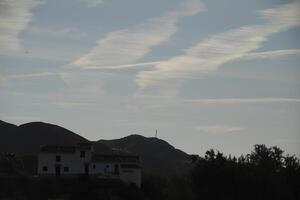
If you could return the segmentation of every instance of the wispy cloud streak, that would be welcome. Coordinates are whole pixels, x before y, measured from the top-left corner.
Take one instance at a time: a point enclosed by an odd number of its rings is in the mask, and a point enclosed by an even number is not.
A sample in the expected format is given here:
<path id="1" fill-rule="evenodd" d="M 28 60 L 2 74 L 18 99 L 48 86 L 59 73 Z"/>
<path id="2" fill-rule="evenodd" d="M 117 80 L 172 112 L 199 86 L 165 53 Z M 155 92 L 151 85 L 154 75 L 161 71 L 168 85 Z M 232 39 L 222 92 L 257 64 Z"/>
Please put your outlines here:
<path id="1" fill-rule="evenodd" d="M 35 0 L 1 0 L 0 3 L 0 54 L 5 54 L 16 51 L 20 49 L 20 44 L 19 33 L 26 29 L 27 26 L 31 20 L 32 16 L 31 10 L 37 5 L 42 2 Z"/>
<path id="2" fill-rule="evenodd" d="M 144 23 L 129 28 L 116 31 L 109 33 L 105 38 L 98 41 L 96 46 L 87 53 L 71 63 L 66 67 L 75 68 L 89 68 L 94 67 L 101 68 L 102 65 L 105 69 L 108 66 L 116 66 L 125 65 L 136 62 L 147 54 L 152 48 L 161 44 L 169 40 L 172 35 L 177 31 L 177 22 L 182 17 L 195 15 L 204 9 L 203 5 L 197 1 L 187 1 L 183 4 L 177 10 L 169 12 L 161 17 L 153 18 Z"/>
<path id="3" fill-rule="evenodd" d="M 84 38 L 88 36 L 87 33 L 84 32 L 78 29 L 74 28 L 64 27 L 66 28 L 53 28 L 37 26 L 29 26 L 31 27 L 27 29 L 27 33 L 28 32 L 32 34 L 43 35 L 53 37 L 58 37 L 75 38 L 73 39 L 78 38 L 76 39 Z"/>
<path id="4" fill-rule="evenodd" d="M 35 73 L 27 74 L 11 75 L 6 77 L 6 78 L 13 79 L 29 78 L 40 77 L 53 76 L 58 75 L 58 73 L 52 72 L 42 72 L 40 73 Z"/>
<path id="5" fill-rule="evenodd" d="M 300 20 L 299 11 L 300 3 L 299 1 L 284 5 L 274 8 L 261 11 L 260 13 L 266 22 L 263 24 L 244 26 L 239 28 L 233 29 L 223 33 L 212 36 L 207 39 L 200 42 L 194 46 L 188 49 L 181 55 L 173 57 L 166 61 L 158 64 L 155 66 L 155 70 L 149 71 L 143 71 L 138 74 L 136 78 L 136 81 L 140 88 L 143 88 L 160 81 L 179 77 L 184 74 L 185 75 L 189 73 L 200 72 L 208 72 L 216 70 L 222 65 L 228 62 L 245 57 L 251 52 L 260 48 L 263 42 L 267 40 L 269 36 L 296 26 L 300 26 Z"/>
<path id="6" fill-rule="evenodd" d="M 196 104 L 202 105 L 200 104 L 263 104 L 282 103 L 300 103 L 300 99 L 298 98 L 288 98 L 280 97 L 274 98 L 275 97 L 271 98 L 226 98 L 206 99 L 196 99 L 186 100 L 183 102 L 187 103 Z"/>
<path id="7" fill-rule="evenodd" d="M 86 4 L 87 6 L 88 7 L 93 8 L 98 6 L 104 3 L 104 0 L 79 0 L 82 2 Z"/>
<path id="8" fill-rule="evenodd" d="M 118 69 L 133 68 L 143 66 L 155 65 L 160 63 L 163 61 L 156 61 L 152 62 L 144 62 L 128 64 L 119 65 L 105 66 L 94 66 L 86 67 L 84 68 L 88 70 L 99 69 Z"/>
<path id="9" fill-rule="evenodd" d="M 203 132 L 215 134 L 222 134 L 235 132 L 239 132 L 243 129 L 240 127 L 235 126 L 221 125 L 211 125 L 207 126 L 196 126 L 196 130 Z"/>
<path id="10" fill-rule="evenodd" d="M 280 50 L 268 51 L 264 52 L 250 53 L 247 55 L 241 58 L 243 60 L 263 59 L 270 59 L 285 56 L 290 56 L 294 55 L 296 56 L 300 56 L 300 49 L 288 49 L 284 50 Z"/>

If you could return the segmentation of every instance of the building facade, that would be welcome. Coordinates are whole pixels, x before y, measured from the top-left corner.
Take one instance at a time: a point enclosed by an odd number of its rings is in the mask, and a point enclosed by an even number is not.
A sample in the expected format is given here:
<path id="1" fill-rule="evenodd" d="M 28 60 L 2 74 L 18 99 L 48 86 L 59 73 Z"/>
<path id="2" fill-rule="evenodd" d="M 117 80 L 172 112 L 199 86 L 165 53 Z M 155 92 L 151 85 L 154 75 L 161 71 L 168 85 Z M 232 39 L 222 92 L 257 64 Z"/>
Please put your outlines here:
<path id="1" fill-rule="evenodd" d="M 125 154 L 127 155 L 115 154 L 98 154 L 94 153 L 92 144 L 86 143 L 88 144 L 79 144 L 75 146 L 42 146 L 38 155 L 38 175 L 43 176 L 43 175 L 54 176 L 83 175 L 94 176 L 100 178 L 104 178 L 119 179 L 126 183 L 134 184 L 138 187 L 142 186 L 141 185 L 141 172 L 140 161 L 139 156 Z"/>

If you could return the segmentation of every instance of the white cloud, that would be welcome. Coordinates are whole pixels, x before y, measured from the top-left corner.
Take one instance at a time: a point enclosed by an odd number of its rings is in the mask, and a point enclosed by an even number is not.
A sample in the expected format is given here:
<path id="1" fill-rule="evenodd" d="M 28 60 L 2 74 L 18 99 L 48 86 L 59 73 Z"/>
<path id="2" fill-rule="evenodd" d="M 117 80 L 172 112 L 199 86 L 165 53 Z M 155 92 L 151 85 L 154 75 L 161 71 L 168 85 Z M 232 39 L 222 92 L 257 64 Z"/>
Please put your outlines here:
<path id="1" fill-rule="evenodd" d="M 62 92 L 61 94 L 63 98 L 63 96 L 66 96 L 70 99 L 68 100 L 77 99 L 78 97 L 83 98 L 92 98 L 97 97 L 102 95 L 104 91 L 103 88 L 103 82 L 100 78 L 99 80 L 98 74 L 90 71 L 74 71 L 70 72 L 64 71 L 66 72 L 60 72 L 59 75 L 62 79 L 66 85 L 66 86 Z"/>
<path id="2" fill-rule="evenodd" d="M 54 102 L 53 104 L 58 107 L 63 108 L 68 108 L 81 107 L 85 107 L 93 105 L 93 103 L 87 102 L 80 102 L 64 101 L 57 101 L 59 102 Z"/>
<path id="3" fill-rule="evenodd" d="M 203 5 L 197 1 L 187 1 L 176 10 L 168 13 L 160 17 L 153 18 L 144 23 L 129 28 L 116 31 L 109 33 L 105 38 L 98 41 L 96 46 L 87 53 L 68 65 L 66 67 L 85 68 L 95 67 L 100 68 L 109 68 L 106 66 L 125 65 L 134 63 L 145 56 L 152 48 L 166 42 L 177 30 L 177 22 L 181 17 L 194 15 L 204 9 Z"/>
<path id="4" fill-rule="evenodd" d="M 0 88 L 6 85 L 6 83 L 7 79 L 6 81 L 7 78 L 0 74 Z"/>
<path id="5" fill-rule="evenodd" d="M 0 116 L 2 118 L 0 119 L 14 124 L 20 124 L 36 121 L 40 121 L 40 119 L 36 117 L 26 116 Z"/>
<path id="6" fill-rule="evenodd" d="M 298 98 L 285 98 L 282 97 L 278 98 L 225 98 L 207 99 L 197 99 L 185 100 L 184 102 L 188 103 L 197 104 L 262 104 L 281 103 L 300 103 L 300 99 Z"/>
<path id="7" fill-rule="evenodd" d="M 44 35 L 54 37 L 60 37 L 77 38 L 83 38 L 89 36 L 84 32 L 75 28 L 65 28 L 57 29 L 46 27 L 32 26 L 28 28 L 27 32 L 35 34 Z"/>
<path id="8" fill-rule="evenodd" d="M 285 50 L 278 50 L 262 52 L 249 53 L 249 54 L 241 58 L 241 59 L 245 60 L 260 59 L 268 59 L 280 57 L 285 56 L 289 56 L 294 55 L 299 56 L 300 54 L 300 49 L 287 49 Z"/>
<path id="9" fill-rule="evenodd" d="M 245 57 L 251 52 L 260 48 L 263 42 L 267 40 L 271 35 L 288 29 L 300 25 L 300 20 L 299 13 L 300 2 L 295 2 L 278 7 L 261 11 L 260 13 L 266 22 L 265 24 L 244 26 L 239 28 L 233 29 L 226 32 L 209 37 L 209 38 L 198 43 L 194 46 L 188 49 L 181 55 L 173 57 L 166 61 L 160 63 L 155 66 L 155 70 L 149 71 L 143 71 L 138 74 L 136 78 L 137 84 L 142 88 L 146 87 L 149 85 L 154 84 L 162 80 L 174 78 L 191 73 L 200 72 L 208 72 L 216 70 L 222 65 L 228 62 Z"/>
<path id="10" fill-rule="evenodd" d="M 20 44 L 19 33 L 23 31 L 27 26 L 31 20 L 32 16 L 31 10 L 38 4 L 42 1 L 34 0 L 1 0 L 0 3 L 0 54 L 5 54 L 16 51 L 20 49 Z"/>
<path id="11" fill-rule="evenodd" d="M 222 134 L 235 132 L 239 132 L 243 129 L 240 127 L 235 126 L 221 125 L 210 125 L 208 126 L 196 126 L 195 128 L 199 131 L 209 133 L 218 134 Z"/>
<path id="12" fill-rule="evenodd" d="M 96 7 L 102 4 L 103 2 L 104 4 L 104 0 L 80 0 L 81 2 L 86 3 L 87 6 L 90 7 Z"/>
<path id="13" fill-rule="evenodd" d="M 42 60 L 57 61 L 66 63 L 82 54 L 85 50 L 85 47 L 76 42 L 67 44 L 63 42 L 56 42 L 44 40 L 27 39 L 29 40 L 22 41 L 24 46 L 23 50 L 18 52 L 18 54 L 12 55 L 8 55 L 13 57 L 16 56 L 19 58 L 31 59 Z"/>
<path id="14" fill-rule="evenodd" d="M 58 73 L 52 72 L 42 72 L 40 73 L 35 73 L 27 74 L 23 74 L 13 75 L 7 76 L 7 78 L 14 79 L 30 78 L 36 77 L 40 77 L 53 76 L 58 75 Z"/>
<path id="15" fill-rule="evenodd" d="M 93 66 L 85 67 L 85 69 L 93 70 L 94 69 L 120 69 L 131 68 L 143 66 L 153 65 L 161 63 L 163 61 L 156 61 L 152 62 L 144 62 L 128 64 L 117 65 L 107 66 Z"/>
<path id="16" fill-rule="evenodd" d="M 243 57 L 239 58 L 242 60 L 265 59 L 269 59 L 286 56 L 294 56 L 292 55 L 299 56 L 300 54 L 300 49 L 287 49 L 285 50 L 278 50 L 262 52 L 249 53 Z M 106 69 L 118 69 L 133 68 L 137 68 L 142 66 L 146 66 L 157 65 L 162 63 L 166 61 L 167 60 L 158 60 L 160 61 L 147 62 L 143 62 L 127 64 L 116 65 L 104 66 L 88 66 L 83 69 L 85 69 L 89 70 Z"/>

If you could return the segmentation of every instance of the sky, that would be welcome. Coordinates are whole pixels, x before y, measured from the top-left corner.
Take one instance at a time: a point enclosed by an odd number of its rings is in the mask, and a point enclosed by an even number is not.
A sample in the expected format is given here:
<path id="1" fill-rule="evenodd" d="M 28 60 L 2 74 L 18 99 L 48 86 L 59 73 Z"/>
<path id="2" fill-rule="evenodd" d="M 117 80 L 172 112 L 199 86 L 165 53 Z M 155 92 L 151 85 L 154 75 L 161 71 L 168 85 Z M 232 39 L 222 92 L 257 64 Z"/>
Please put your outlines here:
<path id="1" fill-rule="evenodd" d="M 237 155 L 249 153 L 255 144 L 277 145 L 290 154 L 300 154 L 300 18 L 300 0 L 293 0 L 121 0 L 0 0 L 0 119 L 15 124 L 21 124 L 34 121 L 41 121 L 60 125 L 91 140 L 120 138 L 132 134 L 138 134 L 153 138 L 157 129 L 159 138 L 186 152 L 203 155 L 207 149 L 213 148 L 228 154 Z"/>

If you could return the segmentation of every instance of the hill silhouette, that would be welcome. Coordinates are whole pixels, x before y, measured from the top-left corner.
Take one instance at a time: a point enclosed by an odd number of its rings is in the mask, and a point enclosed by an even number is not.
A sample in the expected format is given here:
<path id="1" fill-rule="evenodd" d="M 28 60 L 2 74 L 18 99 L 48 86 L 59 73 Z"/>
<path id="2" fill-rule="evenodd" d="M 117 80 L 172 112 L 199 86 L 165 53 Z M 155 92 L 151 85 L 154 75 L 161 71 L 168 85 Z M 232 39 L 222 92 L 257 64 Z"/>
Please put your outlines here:
<path id="1" fill-rule="evenodd" d="M 157 138 L 149 138 L 139 135 L 131 135 L 123 138 L 111 140 L 106 140 L 90 141 L 83 137 L 65 128 L 52 124 L 41 122 L 33 122 L 24 124 L 17 126 L 0 120 L 0 154 L 8 152 L 17 154 L 18 155 L 37 155 L 38 152 L 41 145 L 73 145 L 84 142 L 92 142 L 96 153 L 107 154 L 136 154 L 140 156 L 142 163 L 143 171 L 146 172 L 155 174 L 166 175 L 181 174 L 187 171 L 190 166 L 188 162 L 188 154 L 175 148 L 165 141 Z"/>
<path id="2" fill-rule="evenodd" d="M 148 138 L 140 135 L 131 135 L 120 139 L 110 140 L 99 140 L 98 142 L 106 145 L 115 150 L 137 154 L 141 156 L 143 169 L 145 172 L 158 173 L 163 172 L 164 175 L 175 174 L 181 174 L 186 171 L 190 167 L 188 160 L 189 155 L 182 151 L 177 149 L 165 141 L 157 138 L 152 137 Z"/>
<path id="3" fill-rule="evenodd" d="M 10 152 L 23 155 L 30 154 L 36 154 L 39 150 L 40 146 L 45 144 L 52 145 L 71 145 L 82 142 L 88 142 L 88 140 L 78 135 L 71 131 L 59 126 L 47 123 L 39 122 L 34 122 L 28 123 L 18 126 L 4 122 L 5 121 L 0 121 L 0 152 Z"/>
<path id="4" fill-rule="evenodd" d="M 254 145 L 254 149 L 248 154 L 237 157 L 227 156 L 220 152 L 212 149 L 208 150 L 203 157 L 196 155 L 189 155 L 177 149 L 165 141 L 157 138 L 149 138 L 139 135 L 130 135 L 119 139 L 109 140 L 100 140 L 92 142 L 97 153 L 132 154 L 137 154 L 141 157 L 143 173 L 141 189 L 124 184 L 102 179 L 87 179 L 87 177 L 80 177 L 74 181 L 74 179 L 41 179 L 31 175 L 36 173 L 37 159 L 36 154 L 40 145 L 45 144 L 73 144 L 79 142 L 91 142 L 86 139 L 64 128 L 51 124 L 36 122 L 25 124 L 18 126 L 0 121 L 0 155 L 3 149 L 22 154 L 31 152 L 32 156 L 15 156 L 11 154 L 5 154 L 0 157 L 0 199 L 40 199 L 61 198 L 62 193 L 71 199 L 136 199 L 159 200 L 164 199 L 169 200 L 194 199 L 262 199 L 271 199 L 278 200 L 283 199 L 296 200 L 300 199 L 300 159 L 294 155 L 284 154 L 283 150 L 276 146 L 268 147 L 263 144 Z"/>

